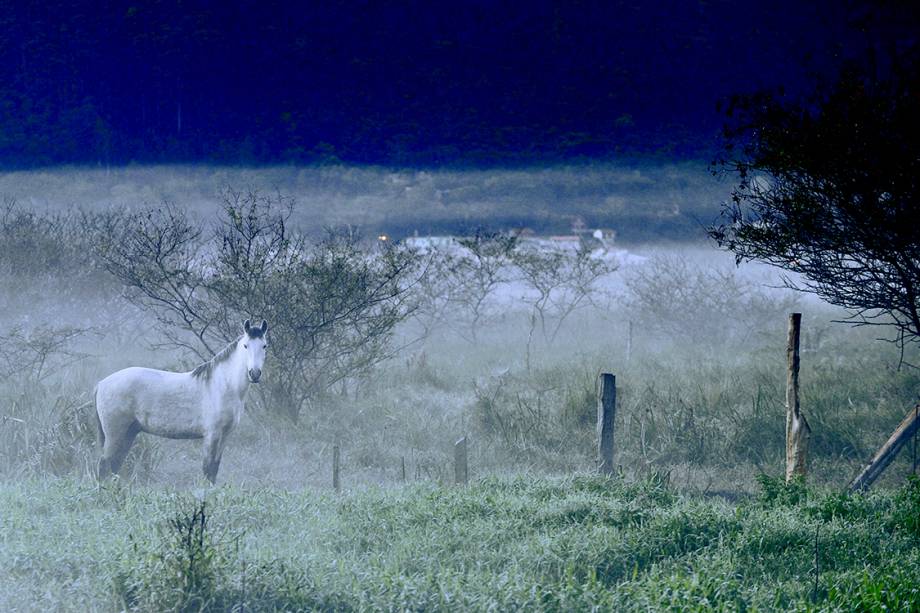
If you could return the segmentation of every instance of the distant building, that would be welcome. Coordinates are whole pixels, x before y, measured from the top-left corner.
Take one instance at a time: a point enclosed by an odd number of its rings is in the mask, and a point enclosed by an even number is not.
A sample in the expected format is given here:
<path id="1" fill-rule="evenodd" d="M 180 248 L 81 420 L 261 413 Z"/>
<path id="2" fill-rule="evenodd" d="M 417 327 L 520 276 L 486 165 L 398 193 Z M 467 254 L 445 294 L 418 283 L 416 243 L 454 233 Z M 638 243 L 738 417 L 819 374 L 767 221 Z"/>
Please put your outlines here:
<path id="1" fill-rule="evenodd" d="M 573 234 L 571 235 L 555 235 L 548 237 L 549 244 L 558 249 L 571 250 L 577 250 L 581 248 L 582 238 L 578 235 Z"/>
<path id="2" fill-rule="evenodd" d="M 616 235 L 615 231 L 611 229 L 595 229 L 592 234 L 593 237 L 599 240 L 614 240 Z"/>
<path id="3" fill-rule="evenodd" d="M 609 229 L 595 229 L 592 233 L 592 237 L 601 243 L 605 247 L 611 247 L 615 241 L 616 237 L 616 233 L 615 230 Z"/>

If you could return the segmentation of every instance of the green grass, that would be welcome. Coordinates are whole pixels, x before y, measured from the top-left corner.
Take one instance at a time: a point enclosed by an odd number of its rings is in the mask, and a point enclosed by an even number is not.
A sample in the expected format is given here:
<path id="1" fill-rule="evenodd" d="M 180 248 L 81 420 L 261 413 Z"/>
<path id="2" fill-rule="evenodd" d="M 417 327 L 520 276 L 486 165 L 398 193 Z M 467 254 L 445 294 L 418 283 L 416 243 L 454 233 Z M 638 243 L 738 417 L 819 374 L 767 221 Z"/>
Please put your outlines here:
<path id="1" fill-rule="evenodd" d="M 580 475 L 567 478 L 481 479 L 465 489 L 430 485 L 363 489 L 338 495 L 312 489 L 295 491 L 225 487 L 194 493 L 109 483 L 103 487 L 64 478 L 0 485 L 0 577 L 0 607 L 4 610 L 283 610 L 786 610 L 920 610 L 920 592 L 915 579 L 920 568 L 920 480 L 895 491 L 853 496 L 795 486 L 790 494 L 781 484 L 764 479 L 761 495 L 732 505 L 723 500 L 677 494 L 660 479 L 624 480 Z M 816 533 L 820 571 L 816 592 L 814 570 Z"/>
<path id="2" fill-rule="evenodd" d="M 255 389 L 225 451 L 217 489 L 201 490 L 199 443 L 140 436 L 119 482 L 97 488 L 90 480 L 97 454 L 89 395 L 96 380 L 119 368 L 140 364 L 170 369 L 191 367 L 175 349 L 145 349 L 157 329 L 149 317 L 106 292 L 55 294 L 60 274 L 7 310 L 22 329 L 4 343 L 10 364 L 18 365 L 24 351 L 42 357 L 42 369 L 14 368 L 0 392 L 0 611 L 11 610 L 626 610 L 920 610 L 915 579 L 920 568 L 920 485 L 902 487 L 913 449 L 902 453 L 868 497 L 838 493 L 918 399 L 920 370 L 899 367 L 897 347 L 872 340 L 877 331 L 828 324 L 840 312 L 803 303 L 802 406 L 812 427 L 808 484 L 788 487 L 761 473 L 778 474 L 783 467 L 785 356 L 785 311 L 752 319 L 705 321 L 678 308 L 666 329 L 642 319 L 643 310 L 616 299 L 570 317 L 556 344 L 536 344 L 529 364 L 525 357 L 529 319 L 522 309 L 504 310 L 485 324 L 475 346 L 445 328 L 419 341 L 408 326 L 400 331 L 398 356 L 330 393 L 316 396 L 292 424 Z M 617 375 L 616 463 L 624 476 L 610 481 L 587 476 L 594 466 L 595 381 L 600 371 Z M 467 434 L 473 486 L 451 489 L 453 441 Z M 33 323 L 47 321 L 88 328 L 72 342 L 45 354 L 54 335 Z M 332 444 L 342 447 L 342 481 L 351 491 L 337 497 L 328 492 Z M 630 360 L 625 353 L 629 321 L 636 322 Z M 692 333 L 699 327 L 726 331 L 712 336 Z M 6 285 L 15 298 L 19 281 L 10 277 Z M 814 583 L 816 535 L 820 573 Z M 402 461 L 410 484 L 400 483 Z"/>

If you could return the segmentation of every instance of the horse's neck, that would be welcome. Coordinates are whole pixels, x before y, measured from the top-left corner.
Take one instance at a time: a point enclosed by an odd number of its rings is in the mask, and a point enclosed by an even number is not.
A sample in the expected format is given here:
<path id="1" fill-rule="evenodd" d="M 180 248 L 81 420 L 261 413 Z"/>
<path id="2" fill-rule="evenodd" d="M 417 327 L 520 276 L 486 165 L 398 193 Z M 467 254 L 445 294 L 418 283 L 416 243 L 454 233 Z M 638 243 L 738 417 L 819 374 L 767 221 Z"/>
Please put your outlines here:
<path id="1" fill-rule="evenodd" d="M 249 384 L 245 352 L 241 351 L 237 345 L 229 359 L 218 364 L 212 379 L 212 385 L 217 386 L 219 394 L 238 396 L 241 400 L 248 389 Z"/>

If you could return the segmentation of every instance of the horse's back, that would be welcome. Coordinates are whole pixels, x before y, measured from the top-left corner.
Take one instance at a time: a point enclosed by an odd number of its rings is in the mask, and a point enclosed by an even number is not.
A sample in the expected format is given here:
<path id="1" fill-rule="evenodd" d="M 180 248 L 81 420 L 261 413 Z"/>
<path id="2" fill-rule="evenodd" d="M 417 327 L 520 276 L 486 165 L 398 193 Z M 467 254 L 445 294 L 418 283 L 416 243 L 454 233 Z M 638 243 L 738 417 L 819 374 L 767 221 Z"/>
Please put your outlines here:
<path id="1" fill-rule="evenodd" d="M 96 386 L 97 398 L 105 399 L 112 396 L 116 396 L 120 398 L 130 398 L 133 394 L 145 393 L 152 397 L 174 394 L 176 390 L 191 389 L 188 373 L 178 373 L 142 367 L 130 367 L 115 372 L 102 379 Z"/>
<path id="2" fill-rule="evenodd" d="M 192 438 L 201 436 L 201 398 L 196 381 L 187 373 L 179 373 L 141 367 L 130 367 L 111 374 L 98 383 L 96 393 L 97 411 L 101 419 L 136 421 L 143 431 L 173 438 Z"/>

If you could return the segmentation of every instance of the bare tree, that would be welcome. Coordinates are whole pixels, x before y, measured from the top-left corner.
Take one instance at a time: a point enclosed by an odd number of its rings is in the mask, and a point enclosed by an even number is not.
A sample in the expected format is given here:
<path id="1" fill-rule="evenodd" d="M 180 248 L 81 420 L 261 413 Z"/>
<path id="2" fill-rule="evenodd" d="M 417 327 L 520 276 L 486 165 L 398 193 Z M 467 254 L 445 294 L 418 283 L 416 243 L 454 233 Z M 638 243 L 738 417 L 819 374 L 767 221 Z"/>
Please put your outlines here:
<path id="1" fill-rule="evenodd" d="M 15 377 L 30 381 L 39 381 L 86 356 L 74 348 L 73 344 L 76 339 L 88 332 L 87 329 L 72 327 L 56 327 L 44 326 L 29 330 L 17 326 L 0 335 L 0 379 L 5 380 Z"/>
<path id="2" fill-rule="evenodd" d="M 517 243 L 517 237 L 509 234 L 501 233 L 491 233 L 478 230 L 473 236 L 461 239 L 459 243 L 467 252 L 451 256 L 448 263 L 456 274 L 456 285 L 453 289 L 454 294 L 469 318 L 466 327 L 469 333 L 468 340 L 474 343 L 478 340 L 477 336 L 478 330 L 485 322 L 490 308 L 489 300 L 499 286 L 509 281 L 511 257 Z"/>
<path id="3" fill-rule="evenodd" d="M 416 303 L 412 318 L 420 328 L 420 339 L 427 339 L 439 326 L 450 327 L 455 323 L 457 312 L 463 301 L 461 290 L 462 283 L 457 273 L 456 256 L 449 248 L 433 248 L 421 257 L 423 260 L 422 269 L 413 286 L 413 291 Z"/>
<path id="4" fill-rule="evenodd" d="M 208 276 L 203 228 L 191 220 L 186 213 L 171 203 L 165 203 L 162 207 L 134 213 L 122 211 L 84 218 L 87 229 L 96 236 L 96 251 L 105 269 L 115 276 L 125 287 L 128 300 L 143 309 L 153 313 L 163 326 L 160 332 L 164 345 L 180 346 L 202 360 L 213 354 L 224 340 L 214 327 L 216 320 L 206 283 Z"/>
<path id="5" fill-rule="evenodd" d="M 99 256 L 107 269 L 125 285 L 129 300 L 153 313 L 163 325 L 163 337 L 169 345 L 181 347 L 202 360 L 236 336 L 240 320 L 253 316 L 264 317 L 272 323 L 270 359 L 279 374 L 268 381 L 273 405 L 295 418 L 308 398 L 362 373 L 389 355 L 393 329 L 412 309 L 405 280 L 417 264 L 414 254 L 394 247 L 373 254 L 361 249 L 359 237 L 349 232 L 330 232 L 324 240 L 312 244 L 289 226 L 294 203 L 284 197 L 228 190 L 224 195 L 221 218 L 210 232 L 172 205 L 141 213 L 112 216 L 96 227 Z"/>
<path id="6" fill-rule="evenodd" d="M 593 254 L 587 245 L 582 245 L 576 250 L 549 247 L 545 248 L 527 244 L 519 246 L 513 253 L 512 259 L 521 278 L 533 293 L 523 299 L 531 306 L 530 326 L 527 347 L 527 361 L 529 365 L 534 334 L 538 327 L 545 343 L 553 344 L 562 326 L 569 316 L 578 309 L 592 303 L 593 295 L 599 290 L 596 286 L 598 280 L 618 269 L 618 263 Z"/>

